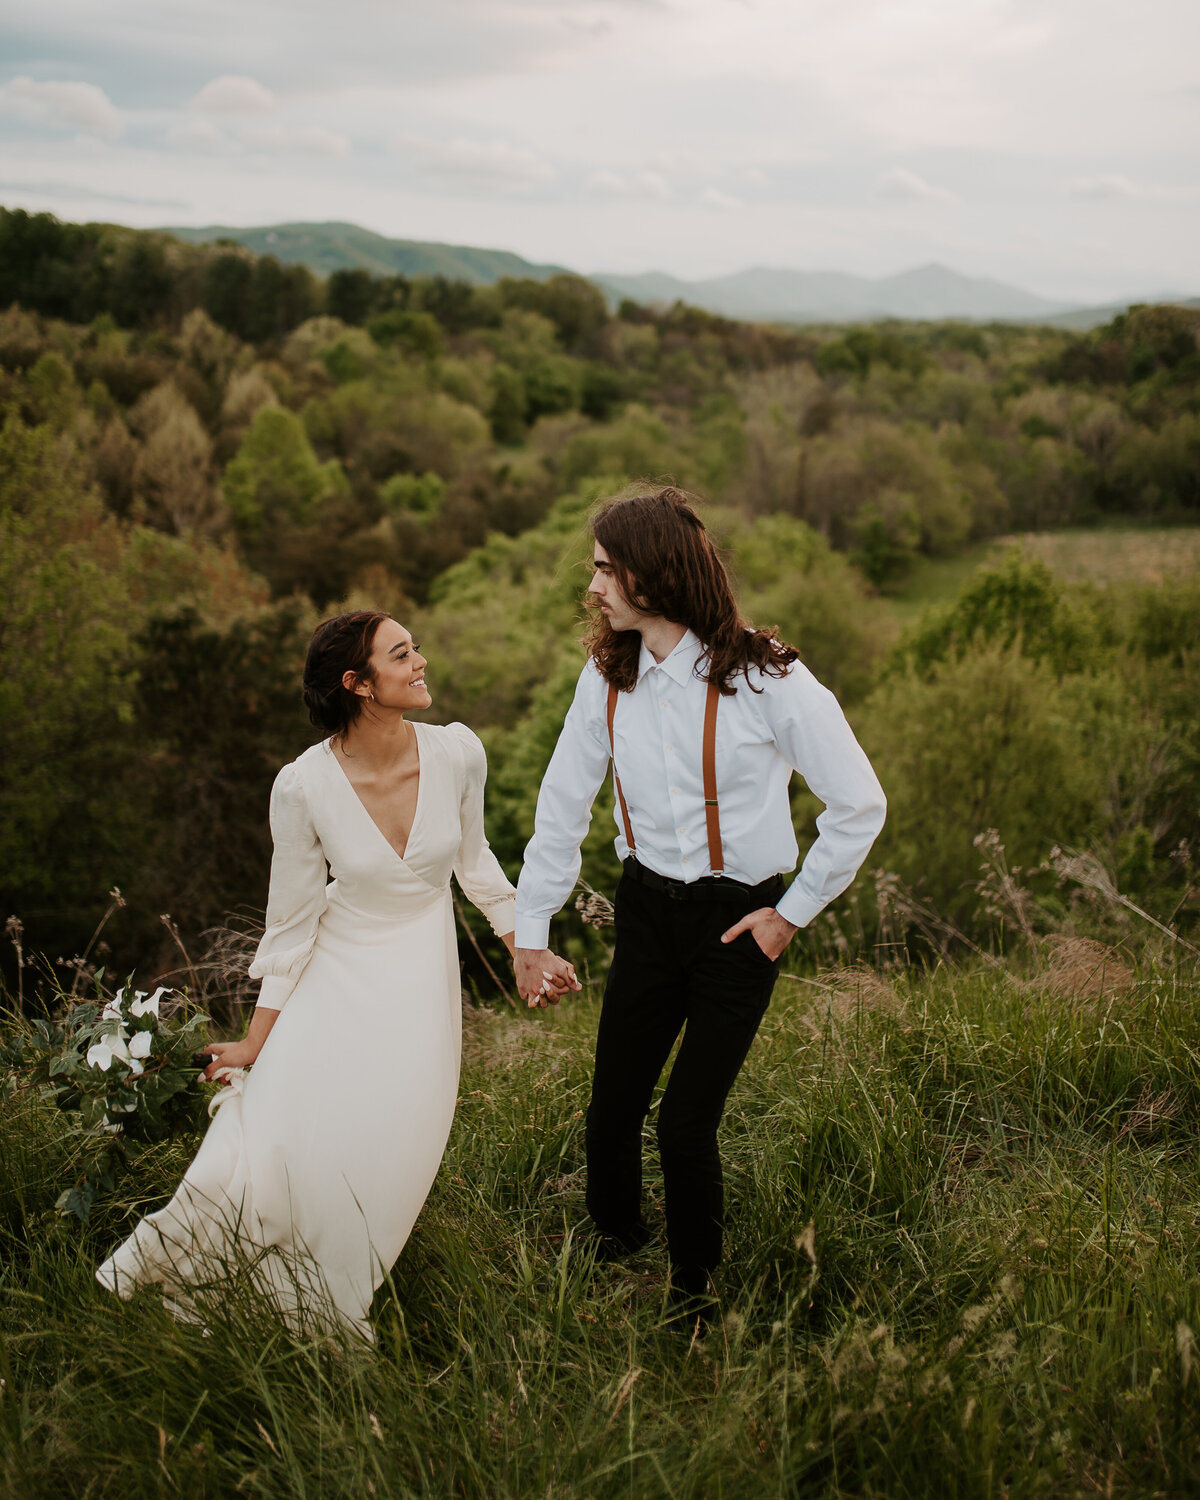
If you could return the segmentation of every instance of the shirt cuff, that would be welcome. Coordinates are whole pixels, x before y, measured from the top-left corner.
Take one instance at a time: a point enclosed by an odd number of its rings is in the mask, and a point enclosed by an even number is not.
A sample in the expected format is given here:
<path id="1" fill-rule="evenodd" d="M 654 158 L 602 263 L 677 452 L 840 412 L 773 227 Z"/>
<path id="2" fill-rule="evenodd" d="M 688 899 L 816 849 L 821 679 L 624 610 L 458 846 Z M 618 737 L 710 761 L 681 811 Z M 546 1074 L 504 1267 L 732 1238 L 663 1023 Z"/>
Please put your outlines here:
<path id="1" fill-rule="evenodd" d="M 516 947 L 538 950 L 547 948 L 549 944 L 550 917 L 523 916 L 518 913 L 516 917 L 514 942 Z"/>
<path id="2" fill-rule="evenodd" d="M 797 927 L 806 927 L 824 908 L 828 903 L 816 900 L 801 888 L 800 882 L 796 879 L 776 904 L 776 909 L 780 915 Z"/>
<path id="3" fill-rule="evenodd" d="M 262 979 L 256 1006 L 278 1010 L 283 1008 L 295 988 L 296 980 L 284 976 L 268 975 Z"/>

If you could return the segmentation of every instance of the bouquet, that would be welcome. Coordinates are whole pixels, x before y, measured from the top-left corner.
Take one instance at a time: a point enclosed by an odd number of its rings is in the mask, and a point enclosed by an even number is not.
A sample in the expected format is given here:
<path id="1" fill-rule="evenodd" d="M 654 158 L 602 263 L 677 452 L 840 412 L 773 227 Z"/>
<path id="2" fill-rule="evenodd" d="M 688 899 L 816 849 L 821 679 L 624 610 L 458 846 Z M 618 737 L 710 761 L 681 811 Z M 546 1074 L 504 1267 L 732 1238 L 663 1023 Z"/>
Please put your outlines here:
<path id="1" fill-rule="evenodd" d="M 71 1117 L 79 1138 L 79 1173 L 57 1198 L 58 1211 L 86 1222 L 97 1195 L 114 1189 L 118 1171 L 132 1165 L 142 1150 L 183 1130 L 199 1129 L 212 1091 L 203 1085 L 194 1056 L 202 1048 L 209 1017 L 197 1011 L 188 1012 L 185 998 L 161 986 L 152 993 L 133 989 L 128 981 L 110 1000 L 73 1001 L 64 1021 L 36 1017 L 0 1055 L 10 1072 L 8 1088 L 36 1087 Z"/>

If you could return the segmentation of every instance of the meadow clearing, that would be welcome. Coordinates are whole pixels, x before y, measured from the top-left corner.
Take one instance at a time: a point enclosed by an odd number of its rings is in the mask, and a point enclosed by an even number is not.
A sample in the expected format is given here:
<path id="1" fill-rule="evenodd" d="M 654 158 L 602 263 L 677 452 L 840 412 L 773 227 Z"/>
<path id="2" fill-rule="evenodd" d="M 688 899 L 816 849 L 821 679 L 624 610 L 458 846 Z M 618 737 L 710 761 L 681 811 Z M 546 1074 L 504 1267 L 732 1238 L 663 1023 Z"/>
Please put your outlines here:
<path id="1" fill-rule="evenodd" d="M 1058 939 L 1018 958 L 881 973 L 860 966 L 783 978 L 722 1127 L 730 1210 L 721 1321 L 700 1339 L 666 1326 L 661 1239 L 624 1265 L 595 1265 L 583 1232 L 582 1134 L 598 983 L 558 1010 L 528 1016 L 496 1003 L 467 1010 L 461 1107 L 437 1187 L 375 1308 L 376 1346 L 293 1336 L 234 1277 L 213 1296 L 207 1332 L 176 1323 L 152 1294 L 121 1305 L 93 1283 L 93 1266 L 136 1217 L 170 1192 L 193 1143 L 164 1145 L 139 1180 L 125 1179 L 84 1229 L 52 1212 L 76 1148 L 58 1115 L 26 1093 L 6 1099 L 3 1115 L 0 1486 L 15 1497 L 153 1495 L 591 1497 L 1182 1495 L 1200 1472 L 1197 1105 L 1200 1100 L 1200 973 L 1158 947 L 1131 956 L 1081 939 Z M 650 1222 L 662 1230 L 652 1113 L 646 1129 Z"/>

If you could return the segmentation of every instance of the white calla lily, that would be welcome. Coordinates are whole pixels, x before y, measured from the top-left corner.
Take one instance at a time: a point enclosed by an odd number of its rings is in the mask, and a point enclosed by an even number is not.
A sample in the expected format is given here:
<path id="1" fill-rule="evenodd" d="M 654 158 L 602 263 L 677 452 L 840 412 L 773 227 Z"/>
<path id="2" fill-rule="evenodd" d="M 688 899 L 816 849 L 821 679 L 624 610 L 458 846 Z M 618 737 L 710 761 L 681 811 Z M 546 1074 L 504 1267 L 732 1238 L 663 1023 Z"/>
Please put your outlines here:
<path id="1" fill-rule="evenodd" d="M 152 1014 L 157 1020 L 160 1016 L 159 1007 L 162 996 L 169 992 L 165 987 L 160 986 L 152 995 L 147 996 L 145 992 L 138 992 L 130 1007 L 130 1014 L 134 1017 L 140 1017 L 146 1014 Z"/>
<path id="2" fill-rule="evenodd" d="M 144 1059 L 150 1054 L 153 1039 L 151 1031 L 143 1030 L 135 1034 L 129 1044 L 129 1052 L 131 1059 Z"/>
<path id="3" fill-rule="evenodd" d="M 118 1034 L 111 1034 L 101 1038 L 87 1050 L 86 1059 L 89 1066 L 99 1068 L 107 1073 L 114 1058 L 131 1065 L 131 1053 L 122 1036 Z M 142 1072 L 142 1067 L 139 1062 L 135 1071 Z"/>

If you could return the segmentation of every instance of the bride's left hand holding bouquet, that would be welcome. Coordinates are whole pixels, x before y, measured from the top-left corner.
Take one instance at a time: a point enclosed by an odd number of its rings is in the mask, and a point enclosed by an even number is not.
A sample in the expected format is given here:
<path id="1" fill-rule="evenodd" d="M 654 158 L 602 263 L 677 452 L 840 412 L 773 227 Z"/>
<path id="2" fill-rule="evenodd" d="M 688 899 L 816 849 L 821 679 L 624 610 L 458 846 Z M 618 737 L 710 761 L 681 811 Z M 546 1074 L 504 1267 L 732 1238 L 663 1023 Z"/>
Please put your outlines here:
<path id="1" fill-rule="evenodd" d="M 180 1132 L 199 1130 L 215 1088 L 202 1082 L 195 1055 L 202 1050 L 210 1017 L 189 1007 L 185 996 L 160 986 L 152 993 L 134 989 L 130 980 L 110 998 L 98 991 L 102 973 L 96 975 L 98 994 L 95 1000 L 71 999 L 63 1020 L 40 1016 L 24 1024 L 7 1044 L 0 1045 L 0 1096 L 22 1088 L 35 1088 L 67 1114 L 77 1135 L 76 1172 L 57 1200 L 57 1210 L 86 1222 L 97 1195 L 114 1189 L 118 1170 L 132 1166 L 143 1150 Z"/>

